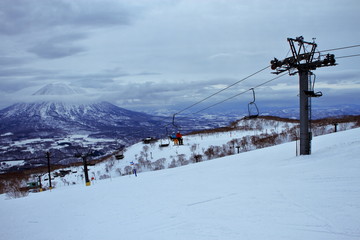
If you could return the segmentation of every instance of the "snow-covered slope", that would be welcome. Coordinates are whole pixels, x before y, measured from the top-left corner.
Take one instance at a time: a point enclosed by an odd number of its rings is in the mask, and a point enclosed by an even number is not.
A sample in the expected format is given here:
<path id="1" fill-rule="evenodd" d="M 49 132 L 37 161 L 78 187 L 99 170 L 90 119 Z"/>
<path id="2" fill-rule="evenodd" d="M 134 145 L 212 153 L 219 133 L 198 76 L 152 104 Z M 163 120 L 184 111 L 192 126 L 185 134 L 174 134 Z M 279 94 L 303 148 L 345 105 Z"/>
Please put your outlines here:
<path id="1" fill-rule="evenodd" d="M 123 153 L 124 159 L 116 160 L 115 156 L 105 161 L 90 167 L 89 176 L 97 181 L 103 179 L 117 177 L 131 173 L 131 169 L 130 162 L 134 162 L 138 172 L 143 172 L 176 167 L 193 163 L 197 161 L 204 161 L 242 152 L 251 151 L 256 149 L 292 141 L 292 149 L 295 155 L 297 145 L 295 141 L 298 129 L 298 125 L 295 121 L 291 122 L 261 118 L 238 121 L 231 130 L 223 132 L 210 132 L 184 136 L 184 145 L 181 146 L 175 145 L 167 139 L 162 139 L 151 144 L 137 143 L 126 148 Z M 82 166 L 66 169 L 76 173 L 69 174 L 61 178 L 55 178 L 52 183 L 58 187 L 67 186 L 71 184 L 83 184 L 84 180 Z M 318 126 L 314 126 L 313 131 L 314 136 L 330 133 L 334 131 L 334 126 L 330 124 Z M 342 131 L 356 127 L 356 122 L 338 123 L 338 129 Z M 48 178 L 46 174 L 42 179 L 44 187 L 48 187 Z M 170 143 L 168 147 L 160 147 L 160 144 L 166 144 Z"/>
<path id="2" fill-rule="evenodd" d="M 111 239 L 188 239 L 207 240 L 211 239 L 292 240 L 314 239 L 319 240 L 360 240 L 359 218 L 360 214 L 360 128 L 313 138 L 312 155 L 295 157 L 294 143 L 289 143 L 177 168 L 142 173 L 137 178 L 132 175 L 95 182 L 89 187 L 79 185 L 38 193 L 34 193 L 24 198 L 7 200 L 2 194 L 0 220 L 2 227 L 2 238 L 9 240 L 22 239 L 30 240 L 34 239 L 85 239 L 90 240 Z"/>
<path id="3" fill-rule="evenodd" d="M 290 122 L 260 118 L 238 121 L 230 131 L 220 132 L 210 132 L 184 136 L 184 145 L 181 146 L 175 145 L 167 139 L 162 139 L 151 144 L 137 143 L 128 147 L 123 151 L 121 151 L 117 154 L 123 154 L 123 158 L 119 160 L 115 159 L 116 154 L 112 157 L 89 168 L 89 176 L 96 181 L 130 174 L 132 169 L 130 162 L 134 162 L 138 173 L 176 167 L 185 165 L 200 161 L 205 161 L 221 157 L 253 150 L 286 142 L 292 141 L 292 150 L 296 155 L 296 149 L 299 142 L 295 143 L 295 137 L 298 125 L 296 122 Z M 52 186 L 60 187 L 84 183 L 83 165 L 76 167 L 69 167 L 62 170 L 68 170 L 70 173 L 60 178 L 54 178 L 52 182 Z M 334 126 L 330 124 L 313 127 L 313 132 L 314 136 L 330 133 L 334 131 Z M 356 122 L 338 123 L 338 129 L 342 131 L 356 127 Z M 49 185 L 48 177 L 48 173 L 42 177 L 42 186 L 47 189 Z M 54 151 L 52 165 L 56 160 L 57 154 Z M 169 143 L 169 147 L 160 147 L 160 144 L 166 144 Z M 105 145 L 111 145 L 111 142 L 107 142 L 103 139 Z M 58 171 L 54 171 L 51 176 L 55 176 Z M 31 180 L 37 181 L 37 176 Z M 92 139 L 86 138 L 90 143 Z M 74 136 L 75 139 L 80 136 Z M 68 139 L 71 142 L 75 140 Z"/>

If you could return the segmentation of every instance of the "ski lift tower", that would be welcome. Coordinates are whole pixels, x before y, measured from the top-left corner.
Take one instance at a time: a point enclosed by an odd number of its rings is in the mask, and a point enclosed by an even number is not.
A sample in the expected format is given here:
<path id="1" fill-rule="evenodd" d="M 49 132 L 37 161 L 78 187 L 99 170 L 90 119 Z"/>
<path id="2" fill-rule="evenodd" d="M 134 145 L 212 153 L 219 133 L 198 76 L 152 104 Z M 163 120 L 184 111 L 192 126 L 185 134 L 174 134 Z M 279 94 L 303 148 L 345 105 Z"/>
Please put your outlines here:
<path id="1" fill-rule="evenodd" d="M 324 57 L 318 52 L 318 56 L 315 58 L 317 44 L 314 42 L 306 42 L 302 36 L 293 39 L 291 38 L 286 39 L 289 43 L 292 54 L 292 57 L 285 58 L 281 61 L 275 58 L 271 62 L 271 69 L 275 70 L 274 74 L 279 74 L 288 71 L 290 76 L 291 75 L 299 74 L 299 85 L 300 107 L 300 155 L 311 155 L 311 141 L 312 137 L 310 119 L 311 121 L 311 101 L 309 101 L 309 97 L 319 97 L 323 94 L 314 93 L 314 89 L 311 85 L 311 75 L 314 74 L 310 71 L 316 70 L 316 68 L 336 65 L 335 62 L 335 56 L 332 54 L 328 54 Z M 297 42 L 298 47 L 294 46 Z"/>

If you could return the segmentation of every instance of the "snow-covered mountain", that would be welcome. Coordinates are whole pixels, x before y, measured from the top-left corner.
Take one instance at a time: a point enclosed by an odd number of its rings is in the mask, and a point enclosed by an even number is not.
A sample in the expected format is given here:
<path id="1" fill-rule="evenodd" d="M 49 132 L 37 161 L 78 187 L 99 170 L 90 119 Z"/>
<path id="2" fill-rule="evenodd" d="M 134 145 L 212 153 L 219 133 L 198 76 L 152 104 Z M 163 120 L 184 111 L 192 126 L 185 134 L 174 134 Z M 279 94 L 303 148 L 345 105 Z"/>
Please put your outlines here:
<path id="1" fill-rule="evenodd" d="M 114 105 L 108 102 L 88 102 L 84 100 L 81 90 L 75 90 L 64 84 L 50 84 L 33 93 L 33 102 L 23 103 L 17 103 L 0 111 L 0 152 L 3 160 L 26 159 L 35 159 L 27 162 L 27 168 L 43 164 L 44 151 L 55 148 L 61 156 L 54 160 L 54 163 L 67 164 L 77 160 L 72 157 L 67 159 L 66 155 L 73 156 L 75 149 L 81 147 L 95 149 L 104 154 L 111 153 L 123 145 L 127 146 L 149 136 L 156 138 L 169 134 L 168 130 L 165 126 L 171 124 L 171 119 L 128 110 Z M 210 127 L 218 127 L 220 123 L 213 121 L 209 123 L 209 119 L 197 120 L 182 118 L 177 118 L 182 127 L 187 127 L 187 131 L 195 130 Z M 61 152 L 58 145 L 65 142 L 72 142 L 72 148 L 68 144 L 62 145 Z"/>
<path id="2" fill-rule="evenodd" d="M 37 96 L 52 97 L 50 102 L 42 100 L 30 103 L 18 103 L 8 107 L 0 111 L 0 135 L 8 133 L 11 133 L 18 138 L 47 137 L 54 136 L 64 136 L 68 134 L 81 133 L 85 133 L 116 138 L 123 138 L 131 133 L 134 140 L 148 135 L 153 135 L 162 123 L 160 118 L 145 114 L 124 109 L 116 106 L 108 102 L 82 103 L 76 103 L 76 100 L 79 96 L 79 92 L 63 84 L 49 84 L 33 94 Z"/>
<path id="3" fill-rule="evenodd" d="M 111 136 L 116 136 L 117 132 L 122 133 L 137 129 L 136 131 L 147 131 L 146 128 L 157 127 L 160 123 L 158 118 L 146 114 L 130 111 L 116 106 L 107 102 L 103 102 L 88 104 L 75 104 L 59 102 L 43 102 L 39 103 L 18 103 L 0 111 L 0 120 L 2 124 L 0 128 L 0 132 L 11 132 L 15 134 L 28 134 L 28 136 L 40 134 L 46 135 L 63 133 L 86 132 L 90 134 L 100 133 L 104 134 L 112 132 Z M 139 132 L 138 136 L 142 135 Z"/>

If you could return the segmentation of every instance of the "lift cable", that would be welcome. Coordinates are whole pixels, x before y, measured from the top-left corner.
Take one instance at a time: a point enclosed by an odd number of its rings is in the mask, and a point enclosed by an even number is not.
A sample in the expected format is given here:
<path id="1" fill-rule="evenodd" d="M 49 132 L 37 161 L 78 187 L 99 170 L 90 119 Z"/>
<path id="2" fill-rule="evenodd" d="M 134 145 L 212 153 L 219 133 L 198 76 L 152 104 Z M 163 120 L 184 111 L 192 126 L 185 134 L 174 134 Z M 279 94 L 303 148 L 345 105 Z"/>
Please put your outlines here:
<path id="1" fill-rule="evenodd" d="M 269 66 L 266 67 L 242 79 L 211 95 L 201 100 L 178 112 L 173 115 L 174 120 L 175 116 L 199 104 L 216 95 L 239 83 L 263 71 L 269 67 Z M 203 111 L 227 101 L 232 99 L 247 92 L 251 90 L 252 89 L 249 89 L 241 93 L 235 95 L 231 97 L 219 102 L 212 105 L 203 109 L 193 113 L 187 114 L 185 115 L 195 114 Z M 360 45 L 352 45 L 354 46 L 350 46 L 344 47 L 331 49 L 320 51 L 318 52 L 332 51 L 357 47 L 360 47 Z M 360 54 L 353 54 L 355 55 L 351 55 L 336 57 L 337 59 L 360 56 Z M 277 76 L 276 78 L 270 79 L 270 80 L 259 85 L 254 87 L 254 89 L 277 79 L 278 79 Z M 285 75 L 285 74 L 278 76 L 281 77 Z"/>
<path id="2" fill-rule="evenodd" d="M 265 70 L 271 66 L 269 65 L 255 72 L 240 80 L 224 88 L 201 100 L 181 110 L 173 115 L 173 118 L 177 115 L 199 104 L 220 93 L 239 83 L 244 81 L 249 78 Z"/>
<path id="3" fill-rule="evenodd" d="M 360 56 L 360 54 L 353 54 L 355 55 L 350 55 L 344 56 L 336 57 L 336 59 L 347 58 L 352 57 L 356 57 Z"/>
<path id="4" fill-rule="evenodd" d="M 349 46 L 343 47 L 342 47 L 331 49 L 324 50 L 320 51 L 318 51 L 319 53 L 323 52 L 327 52 L 339 50 L 347 49 L 351 48 L 360 47 L 360 44 L 356 45 Z"/>
<path id="5" fill-rule="evenodd" d="M 201 112 L 213 107 L 230 100 L 236 97 L 246 93 L 246 92 L 251 91 L 253 90 L 251 89 L 255 89 L 269 83 L 286 75 L 288 74 L 286 73 L 282 74 L 281 74 L 276 77 L 271 79 L 256 86 L 242 92 L 232 96 L 228 98 L 216 103 L 209 106 L 196 112 L 187 114 L 187 115 L 200 113 Z"/>
<path id="6" fill-rule="evenodd" d="M 236 82 L 217 92 L 185 108 L 174 114 L 173 115 L 172 119 L 173 119 L 172 123 L 174 124 L 175 118 L 175 116 L 199 104 L 220 93 L 241 82 L 263 71 L 269 67 L 268 65 L 267 67 L 263 68 L 252 74 Z M 194 113 L 187 114 L 185 115 L 195 114 L 203 111 L 227 101 L 232 99 L 247 92 L 251 90 L 252 89 L 249 89 L 244 92 L 238 94 L 205 108 Z M 330 49 L 319 51 L 317 53 L 346 49 L 358 47 L 360 47 L 360 43 L 356 45 L 348 46 Z M 337 59 L 360 56 L 360 54 L 354 54 L 356 55 L 352 55 L 337 57 Z M 253 88 L 256 88 L 266 84 L 277 79 L 277 77 L 276 77 Z M 278 76 L 281 77 L 285 75 L 285 74 Z"/>

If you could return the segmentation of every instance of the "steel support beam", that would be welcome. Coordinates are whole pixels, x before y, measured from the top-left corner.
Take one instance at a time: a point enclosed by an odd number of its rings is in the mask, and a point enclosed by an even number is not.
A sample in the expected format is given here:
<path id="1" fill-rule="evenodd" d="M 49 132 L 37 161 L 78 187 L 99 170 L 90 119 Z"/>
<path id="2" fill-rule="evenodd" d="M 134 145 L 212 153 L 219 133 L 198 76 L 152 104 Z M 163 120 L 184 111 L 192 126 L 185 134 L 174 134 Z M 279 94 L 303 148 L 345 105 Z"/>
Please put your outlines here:
<path id="1" fill-rule="evenodd" d="M 299 92 L 300 100 L 300 155 L 310 155 L 311 153 L 311 136 L 309 118 L 309 113 L 310 109 L 308 96 L 304 93 L 309 89 L 308 83 L 309 71 L 299 71 L 299 86 L 300 94 Z"/>

